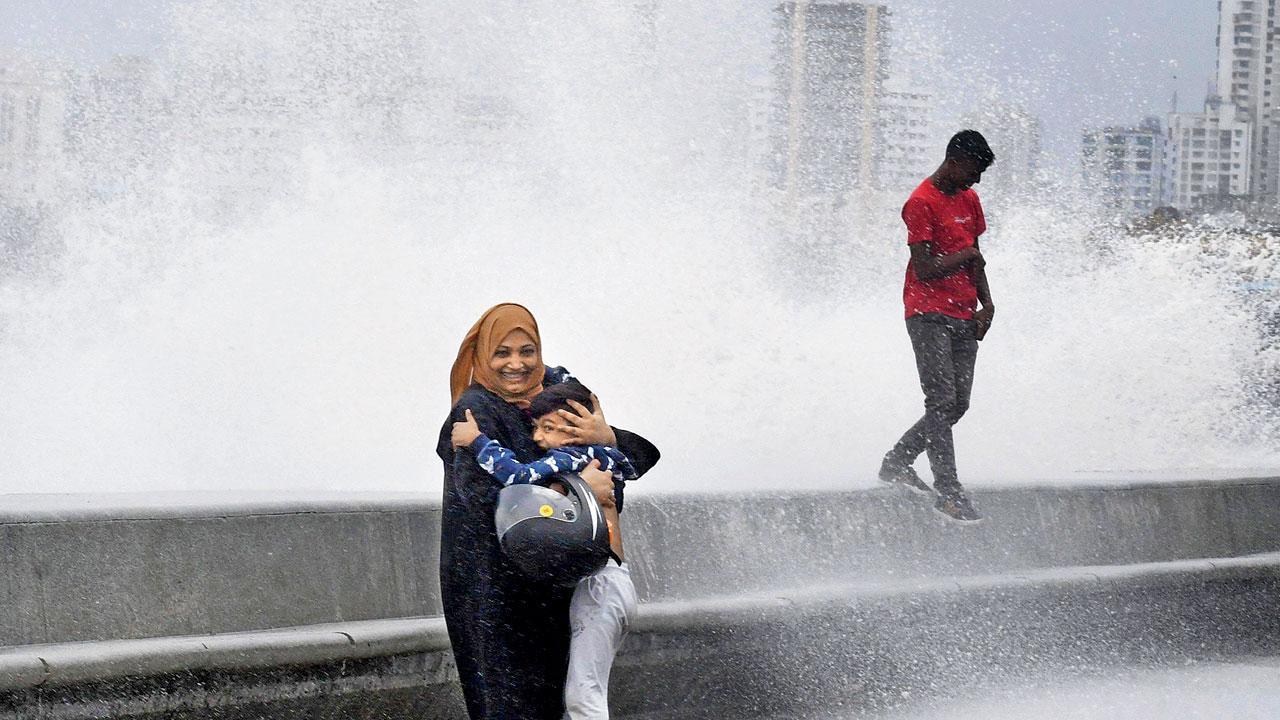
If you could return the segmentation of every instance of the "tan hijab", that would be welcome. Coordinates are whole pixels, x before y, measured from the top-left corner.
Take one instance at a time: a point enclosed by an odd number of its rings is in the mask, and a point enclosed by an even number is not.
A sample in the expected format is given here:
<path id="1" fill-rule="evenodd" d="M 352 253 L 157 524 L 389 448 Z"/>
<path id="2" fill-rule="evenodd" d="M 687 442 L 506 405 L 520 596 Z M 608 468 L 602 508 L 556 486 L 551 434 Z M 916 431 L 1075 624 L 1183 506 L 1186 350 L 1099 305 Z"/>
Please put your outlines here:
<path id="1" fill-rule="evenodd" d="M 452 402 L 456 404 L 462 393 L 474 381 L 508 402 L 522 408 L 527 408 L 532 398 L 542 391 L 545 367 L 542 361 L 540 337 L 536 321 L 530 312 L 522 306 L 514 303 L 504 303 L 487 310 L 465 336 L 452 369 L 450 378 Z M 514 394 L 509 394 L 501 386 L 498 375 L 489 365 L 496 349 L 509 334 L 516 330 L 522 330 L 529 334 L 538 350 L 538 362 L 532 371 L 527 385 Z"/>

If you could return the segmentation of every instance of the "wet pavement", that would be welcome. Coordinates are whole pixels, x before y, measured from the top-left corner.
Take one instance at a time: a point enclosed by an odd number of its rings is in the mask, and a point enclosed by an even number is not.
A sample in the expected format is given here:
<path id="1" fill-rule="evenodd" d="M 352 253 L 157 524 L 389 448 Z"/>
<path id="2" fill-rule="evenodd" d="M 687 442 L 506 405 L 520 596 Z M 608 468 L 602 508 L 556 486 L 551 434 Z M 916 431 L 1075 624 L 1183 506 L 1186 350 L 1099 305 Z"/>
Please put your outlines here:
<path id="1" fill-rule="evenodd" d="M 896 709 L 873 711 L 849 709 L 828 714 L 805 715 L 806 720 L 992 720 L 1023 720 L 1041 718 L 1060 720 L 1215 720 L 1274 720 L 1280 717 L 1280 657 L 1250 658 L 1167 667 L 1111 669 L 1069 677 L 990 687 L 978 692 L 961 688 L 936 688 L 931 699 L 904 696 Z M 953 694 L 945 700 L 939 696 Z"/>

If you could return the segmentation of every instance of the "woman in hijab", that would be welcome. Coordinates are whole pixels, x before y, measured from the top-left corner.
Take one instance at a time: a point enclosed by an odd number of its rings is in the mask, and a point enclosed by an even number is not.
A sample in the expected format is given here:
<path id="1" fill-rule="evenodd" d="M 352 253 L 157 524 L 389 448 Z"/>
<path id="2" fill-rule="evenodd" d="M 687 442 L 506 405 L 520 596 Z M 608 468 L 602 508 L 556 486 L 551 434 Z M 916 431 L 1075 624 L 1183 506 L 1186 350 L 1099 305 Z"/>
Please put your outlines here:
<path id="1" fill-rule="evenodd" d="M 440 574 L 443 607 L 451 643 L 470 718 L 474 720 L 559 720 L 564 713 L 563 696 L 570 638 L 569 602 L 573 589 L 538 583 L 510 564 L 499 547 L 493 519 L 500 484 L 480 468 L 465 448 L 455 451 L 450 442 L 452 426 L 469 409 L 483 432 L 514 452 L 523 464 L 540 458 L 543 452 L 532 440 L 532 421 L 527 412 L 530 401 L 546 386 L 572 378 L 564 368 L 544 366 L 537 323 L 529 311 L 517 304 L 502 304 L 488 310 L 467 333 L 451 372 L 452 411 L 441 430 L 437 451 L 445 464 Z M 641 436 L 607 426 L 597 401 L 594 411 L 567 419 L 569 430 L 585 444 L 614 445 L 627 455 L 641 476 L 658 461 L 659 451 Z"/>

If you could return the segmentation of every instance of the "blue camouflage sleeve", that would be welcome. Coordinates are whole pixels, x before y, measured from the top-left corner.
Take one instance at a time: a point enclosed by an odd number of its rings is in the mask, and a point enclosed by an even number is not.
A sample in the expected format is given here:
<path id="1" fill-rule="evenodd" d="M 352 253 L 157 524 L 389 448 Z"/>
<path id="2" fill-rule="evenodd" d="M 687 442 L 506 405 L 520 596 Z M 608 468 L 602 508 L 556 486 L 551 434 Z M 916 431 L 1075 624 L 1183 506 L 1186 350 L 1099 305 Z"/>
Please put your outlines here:
<path id="1" fill-rule="evenodd" d="M 528 464 L 520 463 L 513 452 L 496 441 L 481 433 L 472 444 L 471 448 L 480 467 L 505 486 L 516 484 L 544 484 L 559 473 L 580 470 L 590 462 L 590 458 L 579 458 L 559 450 L 551 450 L 543 458 Z"/>
<path id="2" fill-rule="evenodd" d="M 586 448 L 587 459 L 599 459 L 601 463 L 601 469 L 612 473 L 616 481 L 625 481 L 637 479 L 638 474 L 628 457 L 616 448 L 609 446 L 601 446 L 597 445 Z"/>

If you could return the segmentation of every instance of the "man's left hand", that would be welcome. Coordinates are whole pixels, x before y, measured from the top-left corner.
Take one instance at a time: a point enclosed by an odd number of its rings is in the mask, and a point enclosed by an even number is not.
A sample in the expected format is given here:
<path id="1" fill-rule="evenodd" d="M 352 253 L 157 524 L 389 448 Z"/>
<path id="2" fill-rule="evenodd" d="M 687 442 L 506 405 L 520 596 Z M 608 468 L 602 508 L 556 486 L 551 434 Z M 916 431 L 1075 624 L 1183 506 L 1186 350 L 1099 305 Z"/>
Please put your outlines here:
<path id="1" fill-rule="evenodd" d="M 994 305 L 989 305 L 983 307 L 975 313 L 973 318 L 976 324 L 976 331 L 975 335 L 977 340 L 983 340 L 992 323 L 994 316 Z"/>

